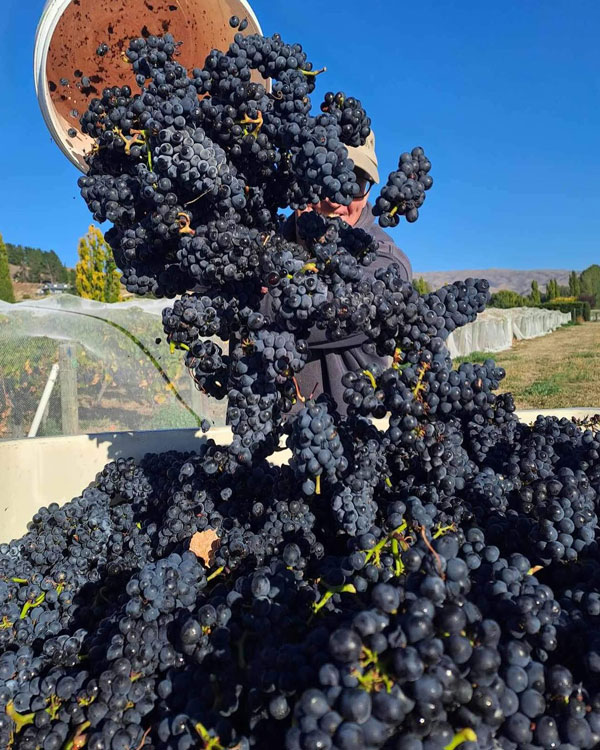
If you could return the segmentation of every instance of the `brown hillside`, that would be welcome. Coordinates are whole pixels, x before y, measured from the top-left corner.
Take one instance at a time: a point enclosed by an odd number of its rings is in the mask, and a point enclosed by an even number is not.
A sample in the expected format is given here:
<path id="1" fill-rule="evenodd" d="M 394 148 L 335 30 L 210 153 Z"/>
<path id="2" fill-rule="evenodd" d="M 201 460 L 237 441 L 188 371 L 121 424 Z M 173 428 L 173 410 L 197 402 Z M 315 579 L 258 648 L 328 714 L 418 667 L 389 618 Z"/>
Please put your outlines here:
<path id="1" fill-rule="evenodd" d="M 17 281 L 16 278 L 21 270 L 20 266 L 9 264 L 9 271 L 13 285 L 13 289 L 16 302 L 29 298 L 33 299 L 40 298 L 36 291 L 40 288 L 40 283 L 30 283 Z"/>
<path id="2" fill-rule="evenodd" d="M 414 278 L 422 277 L 435 289 L 452 282 L 470 277 L 485 278 L 490 282 L 491 291 L 495 292 L 501 289 L 508 289 L 513 290 L 523 295 L 530 293 L 532 280 L 537 280 L 540 290 L 545 291 L 546 283 L 555 277 L 560 285 L 567 285 L 570 271 L 565 269 L 544 269 L 522 270 L 491 268 L 487 269 L 425 272 L 414 271 Z"/>

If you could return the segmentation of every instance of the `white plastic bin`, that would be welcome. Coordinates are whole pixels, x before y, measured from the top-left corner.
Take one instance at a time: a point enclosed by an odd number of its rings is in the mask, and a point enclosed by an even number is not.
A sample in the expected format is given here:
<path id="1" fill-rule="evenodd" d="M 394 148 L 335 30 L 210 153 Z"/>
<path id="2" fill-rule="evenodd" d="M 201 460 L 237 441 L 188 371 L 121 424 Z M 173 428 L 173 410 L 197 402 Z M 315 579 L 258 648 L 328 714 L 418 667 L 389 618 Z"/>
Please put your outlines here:
<path id="1" fill-rule="evenodd" d="M 77 496 L 95 477 L 105 464 L 120 457 L 140 459 L 147 453 L 157 453 L 169 450 L 192 451 L 197 449 L 199 442 L 211 438 L 218 444 L 228 445 L 232 437 L 230 428 L 212 428 L 206 435 L 194 429 L 183 429 L 131 432 L 103 433 L 63 437 L 48 437 L 0 441 L 0 543 L 23 535 L 28 522 L 39 507 L 53 502 L 64 503 Z M 547 416 L 584 418 L 600 412 L 600 408 L 574 408 L 548 410 L 521 410 L 516 413 L 523 422 L 532 423 L 539 413 Z M 271 457 L 273 463 L 282 464 L 290 459 L 289 450 L 280 450 Z M 376 421 L 379 427 L 385 427 L 385 420 Z"/>

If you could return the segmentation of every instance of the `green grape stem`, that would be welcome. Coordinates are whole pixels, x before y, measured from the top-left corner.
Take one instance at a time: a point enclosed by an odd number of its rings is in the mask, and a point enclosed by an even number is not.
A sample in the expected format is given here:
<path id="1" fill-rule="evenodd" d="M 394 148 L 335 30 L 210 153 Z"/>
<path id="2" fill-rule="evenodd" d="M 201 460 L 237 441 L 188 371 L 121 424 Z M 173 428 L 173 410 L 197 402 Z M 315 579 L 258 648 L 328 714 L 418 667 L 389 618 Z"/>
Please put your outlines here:
<path id="1" fill-rule="evenodd" d="M 465 728 L 456 734 L 452 740 L 444 748 L 444 750 L 454 750 L 461 744 L 465 742 L 477 742 L 477 735 L 473 730 L 469 728 Z"/>

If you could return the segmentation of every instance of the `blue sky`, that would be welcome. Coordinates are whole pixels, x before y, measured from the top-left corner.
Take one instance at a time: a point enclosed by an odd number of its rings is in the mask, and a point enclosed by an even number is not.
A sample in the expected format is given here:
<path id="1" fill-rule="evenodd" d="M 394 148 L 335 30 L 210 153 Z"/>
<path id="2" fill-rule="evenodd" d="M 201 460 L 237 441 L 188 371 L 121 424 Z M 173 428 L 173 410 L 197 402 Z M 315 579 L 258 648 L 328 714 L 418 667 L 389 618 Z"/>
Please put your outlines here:
<path id="1" fill-rule="evenodd" d="M 320 77 L 317 93 L 342 90 L 361 99 L 374 123 L 380 171 L 384 177 L 395 167 L 400 152 L 422 144 L 431 160 L 434 183 L 416 224 L 403 223 L 391 233 L 418 271 L 497 267 L 528 268 L 583 268 L 600 259 L 600 46 L 596 41 L 600 22 L 599 0 L 430 0 L 409 4 L 388 0 L 330 0 L 303 0 L 302 4 L 279 0 L 255 0 L 252 4 L 267 35 L 279 31 L 288 42 L 301 41 L 316 66 L 327 65 L 327 73 Z M 63 156 L 46 129 L 35 97 L 32 72 L 33 40 L 44 0 L 2 0 L 0 19 L 0 84 L 2 95 L 0 126 L 0 229 L 6 241 L 55 250 L 66 264 L 74 265 L 78 238 L 85 232 L 91 218 L 75 184 L 79 173 Z"/>

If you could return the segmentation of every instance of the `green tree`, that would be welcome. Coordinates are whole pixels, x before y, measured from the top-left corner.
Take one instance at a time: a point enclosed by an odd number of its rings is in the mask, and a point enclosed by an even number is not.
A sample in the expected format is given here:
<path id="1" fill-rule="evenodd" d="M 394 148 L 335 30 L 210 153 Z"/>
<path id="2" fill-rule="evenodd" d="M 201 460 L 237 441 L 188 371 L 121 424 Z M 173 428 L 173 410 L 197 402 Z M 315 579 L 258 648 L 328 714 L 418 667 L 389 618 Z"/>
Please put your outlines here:
<path id="1" fill-rule="evenodd" d="M 422 276 L 412 282 L 414 288 L 418 293 L 422 295 L 431 292 L 431 288 L 427 281 Z"/>
<path id="2" fill-rule="evenodd" d="M 489 307 L 504 308 L 508 308 L 526 306 L 528 305 L 528 300 L 512 290 L 506 290 L 504 289 L 492 294 Z"/>
<path id="3" fill-rule="evenodd" d="M 8 260 L 9 264 L 20 266 L 15 278 L 20 281 L 27 281 L 27 274 L 28 270 L 27 266 L 25 248 L 19 245 L 15 246 L 9 243 L 6 243 L 8 254 Z"/>
<path id="4" fill-rule="evenodd" d="M 6 246 L 0 233 L 0 300 L 13 303 L 15 302 L 14 292 L 9 270 L 8 255 Z"/>
<path id="5" fill-rule="evenodd" d="M 119 274 L 116 268 L 111 248 L 106 242 L 100 229 L 90 224 L 87 235 L 80 239 L 78 249 L 79 261 L 76 265 L 75 272 L 75 284 L 77 292 L 81 297 L 106 302 L 117 302 L 120 295 Z"/>
<path id="6" fill-rule="evenodd" d="M 8 256 L 8 263 L 15 265 L 20 265 L 24 260 L 25 254 L 24 249 L 21 245 L 15 246 L 10 243 L 6 243 L 6 247 Z"/>
<path id="7" fill-rule="evenodd" d="M 531 295 L 530 293 L 531 302 L 535 305 L 539 305 L 541 302 L 541 294 L 539 288 L 538 282 L 534 279 L 531 284 Z"/>
<path id="8" fill-rule="evenodd" d="M 559 296 L 559 292 L 558 283 L 556 279 L 551 279 L 547 282 L 546 289 L 546 300 L 550 301 L 554 299 Z"/>
<path id="9" fill-rule="evenodd" d="M 78 294 L 76 286 L 76 272 L 75 268 L 67 268 L 67 282 L 70 288 L 70 292 L 74 294 Z"/>
<path id="10" fill-rule="evenodd" d="M 67 280 L 67 270 L 60 260 L 57 254 L 53 250 L 48 252 L 43 252 L 42 260 L 45 271 L 50 281 L 58 283 L 65 283 Z"/>
<path id="11" fill-rule="evenodd" d="M 41 251 L 37 249 L 32 249 L 27 255 L 28 270 L 27 275 L 27 280 L 31 282 L 39 282 L 46 279 L 42 278 L 44 270 L 44 266 L 43 257 Z"/>
<path id="12" fill-rule="evenodd" d="M 20 266 L 18 277 L 20 281 L 38 282 L 42 281 L 67 282 L 67 270 L 54 251 L 44 251 L 39 249 L 6 243 L 9 263 Z"/>
<path id="13" fill-rule="evenodd" d="M 109 254 L 107 259 L 106 270 L 105 301 L 111 303 L 119 301 L 121 293 L 120 275 L 117 269 L 111 249 L 109 247 Z"/>
<path id="14" fill-rule="evenodd" d="M 576 271 L 572 270 L 569 276 L 569 290 L 570 296 L 578 297 L 581 292 L 581 284 L 579 276 Z"/>
<path id="15" fill-rule="evenodd" d="M 600 265 L 594 264 L 582 271 L 580 278 L 580 294 L 593 296 L 596 304 L 600 298 Z"/>

